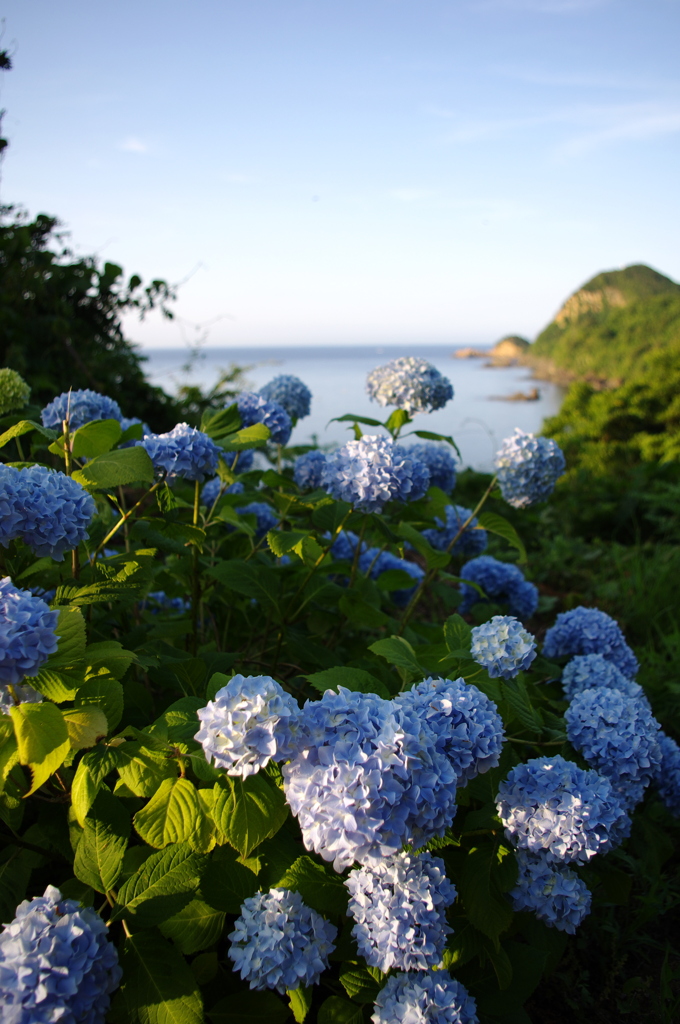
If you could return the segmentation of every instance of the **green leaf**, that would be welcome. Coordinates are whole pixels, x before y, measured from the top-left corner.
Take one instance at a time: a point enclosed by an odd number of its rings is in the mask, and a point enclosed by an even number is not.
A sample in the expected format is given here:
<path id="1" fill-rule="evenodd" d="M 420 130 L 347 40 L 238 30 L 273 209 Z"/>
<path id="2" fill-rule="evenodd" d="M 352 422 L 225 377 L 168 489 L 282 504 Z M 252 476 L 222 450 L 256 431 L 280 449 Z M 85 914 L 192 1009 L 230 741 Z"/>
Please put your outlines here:
<path id="1" fill-rule="evenodd" d="M 152 483 L 154 479 L 154 468 L 151 459 L 142 447 L 133 447 L 125 449 L 119 449 L 100 455 L 88 462 L 84 468 L 73 473 L 73 478 L 84 487 L 91 490 L 104 490 L 136 483 Z"/>
<path id="2" fill-rule="evenodd" d="M 471 849 L 467 855 L 459 883 L 460 895 L 468 918 L 472 924 L 497 944 L 499 935 L 511 926 L 513 915 L 511 904 L 504 896 L 499 883 L 499 847 L 497 843 L 488 842 Z"/>
<path id="3" fill-rule="evenodd" d="M 74 873 L 78 879 L 99 892 L 106 893 L 113 888 L 119 876 L 130 833 L 130 824 L 129 815 L 119 800 L 106 790 L 101 789 L 85 819 L 84 829 L 77 848 L 74 863 Z"/>
<path id="4" fill-rule="evenodd" d="M 84 656 L 88 669 L 88 673 L 97 674 L 99 669 L 104 668 L 118 680 L 122 679 L 130 665 L 138 660 L 137 656 L 133 651 L 125 650 L 118 641 L 104 641 L 97 643 L 89 644 L 84 652 Z"/>
<path id="5" fill-rule="evenodd" d="M 417 430 L 412 433 L 423 439 L 434 441 L 444 441 L 453 447 L 462 461 L 462 456 L 459 448 L 454 440 L 451 436 L 432 432 L 424 430 Z"/>
<path id="6" fill-rule="evenodd" d="M 57 703 L 73 700 L 79 687 L 83 682 L 83 672 L 77 670 L 73 672 L 51 670 L 44 668 L 31 681 L 31 685 L 46 698 Z"/>
<path id="7" fill-rule="evenodd" d="M 290 1010 L 273 992 L 269 991 L 258 992 L 254 991 L 242 990 L 219 1001 L 207 1014 L 212 1024 L 281 1024 L 290 1017 Z"/>
<path id="8" fill-rule="evenodd" d="M 129 1021 L 135 1021 L 139 1024 L 204 1024 L 202 1000 L 196 980 L 182 955 L 156 931 L 144 931 L 126 938 L 119 961 L 123 972 L 122 998 L 126 1007 Z"/>
<path id="9" fill-rule="evenodd" d="M 312 520 L 316 528 L 322 532 L 328 532 L 333 536 L 344 521 L 351 510 L 351 505 L 345 502 L 339 501 L 332 501 L 329 499 L 324 499 L 324 503 L 314 509 L 312 516 Z"/>
<path id="10" fill-rule="evenodd" d="M 435 550 L 429 542 L 412 526 L 408 523 L 403 522 L 398 525 L 396 531 L 398 536 L 407 541 L 425 558 L 427 569 L 444 569 L 449 562 L 452 556 L 449 552 L 439 551 Z"/>
<path id="11" fill-rule="evenodd" d="M 282 826 L 288 815 L 288 810 L 282 791 L 268 781 L 261 772 L 243 779 L 224 776 L 216 785 L 215 822 L 230 844 L 244 857 L 248 857 L 252 850 L 264 840 L 274 835 Z"/>
<path id="12" fill-rule="evenodd" d="M 197 710 L 205 706 L 205 702 L 202 698 L 193 696 L 185 696 L 171 704 L 157 720 L 157 724 L 163 724 L 167 730 L 169 742 L 190 742 L 194 737 L 200 725 L 197 715 Z M 204 662 L 200 662 L 201 668 L 201 683 L 205 677 L 206 667 Z M 173 669 L 177 671 L 188 662 L 182 662 Z"/>
<path id="13" fill-rule="evenodd" d="M 72 750 L 79 750 L 92 747 L 107 734 L 109 728 L 106 716 L 99 707 L 90 706 L 63 710 L 63 717 L 67 727 Z"/>
<path id="14" fill-rule="evenodd" d="M 146 805 L 136 813 L 133 820 L 135 827 L 141 838 L 151 846 L 158 849 L 188 840 L 197 829 L 203 814 L 194 785 L 186 778 L 165 779 Z"/>
<path id="15" fill-rule="evenodd" d="M 208 574 L 215 578 L 221 584 L 231 590 L 250 598 L 254 598 L 277 611 L 280 591 L 280 580 L 276 571 L 266 566 L 254 565 L 250 562 L 232 560 L 223 562 L 207 570 Z"/>
<path id="16" fill-rule="evenodd" d="M 224 912 L 218 911 L 202 901 L 195 899 L 161 925 L 160 929 L 166 938 L 170 938 L 183 954 L 191 954 L 208 948 L 218 941 L 222 933 L 226 916 Z"/>
<path id="17" fill-rule="evenodd" d="M 384 976 L 377 968 L 370 969 L 358 962 L 347 962 L 341 967 L 340 982 L 350 998 L 362 1003 L 374 1003 L 381 987 L 381 983 Z"/>
<path id="18" fill-rule="evenodd" d="M 313 988 L 309 987 L 301 986 L 299 988 L 287 991 L 290 1007 L 297 1024 L 303 1024 L 311 1008 Z"/>
<path id="19" fill-rule="evenodd" d="M 354 422 L 376 427 L 384 426 L 382 422 L 378 420 L 352 414 L 345 414 L 345 415 L 331 419 L 328 423 L 335 422 Z"/>
<path id="20" fill-rule="evenodd" d="M 6 431 L 0 437 L 0 448 L 4 447 L 10 441 L 32 431 L 37 431 L 43 436 L 51 440 L 57 439 L 57 435 L 56 431 L 46 428 L 34 421 L 30 420 L 21 420 Z"/>
<path id="21" fill-rule="evenodd" d="M 25 896 L 32 869 L 37 859 L 36 855 L 28 851 L 10 845 L 3 852 L 4 859 L 0 866 L 0 920 L 7 922 L 12 921 L 15 916 L 17 906 Z"/>
<path id="22" fill-rule="evenodd" d="M 315 538 L 311 536 L 305 536 L 297 543 L 293 549 L 294 553 L 298 556 L 307 567 L 312 568 L 318 564 L 324 554 L 324 550 L 319 544 Z"/>
<path id="23" fill-rule="evenodd" d="M 70 607 L 59 609 L 59 615 L 55 632 L 58 638 L 58 647 L 56 652 L 47 659 L 46 668 L 50 670 L 73 667 L 81 663 L 84 659 L 86 647 L 86 627 L 83 615 L 79 608 Z"/>
<path id="24" fill-rule="evenodd" d="M 369 603 L 353 590 L 349 590 L 340 597 L 338 604 L 339 608 L 347 618 L 351 622 L 358 626 L 370 628 L 376 628 L 390 623 L 389 616 L 373 605 Z"/>
<path id="25" fill-rule="evenodd" d="M 161 753 L 150 750 L 142 745 L 141 741 L 124 742 L 117 749 L 117 766 L 121 780 L 135 796 L 148 798 L 154 795 L 164 781 L 177 779 L 177 762 Z"/>
<path id="26" fill-rule="evenodd" d="M 254 895 L 259 887 L 257 877 L 247 868 L 238 862 L 236 851 L 227 845 L 216 849 L 209 858 L 208 865 L 201 881 L 200 892 L 201 897 L 217 910 L 238 915 L 244 900 Z"/>
<path id="27" fill-rule="evenodd" d="M 392 433 L 400 430 L 405 425 L 411 422 L 411 418 L 409 414 L 406 410 L 397 407 L 390 415 L 384 425 L 386 429 Z"/>
<path id="28" fill-rule="evenodd" d="M 74 704 L 75 708 L 99 708 L 106 718 L 109 731 L 113 730 L 121 720 L 124 708 L 124 693 L 122 685 L 119 681 L 111 676 L 105 676 L 92 678 L 79 687 Z"/>
<path id="29" fill-rule="evenodd" d="M 304 902 L 313 909 L 324 915 L 343 916 L 347 914 L 348 892 L 341 878 L 318 863 L 308 856 L 301 856 L 290 866 L 278 884 L 281 887 L 300 892 Z"/>
<path id="30" fill-rule="evenodd" d="M 125 917 L 134 921 L 137 927 L 148 928 L 170 919 L 191 902 L 197 890 L 205 864 L 205 857 L 192 851 L 188 843 L 181 843 L 150 855 L 135 873 L 126 880 L 118 892 L 115 908 L 112 915 L 112 921 Z"/>
<path id="31" fill-rule="evenodd" d="M 71 792 L 72 807 L 77 820 L 81 827 L 85 827 L 85 819 L 97 796 L 105 778 L 116 766 L 118 762 L 117 749 L 100 745 L 83 756 L 78 765 L 72 785 Z"/>
<path id="32" fill-rule="evenodd" d="M 388 639 L 379 640 L 369 646 L 369 650 L 382 657 L 390 663 L 398 667 L 408 669 L 411 673 L 422 674 L 423 672 L 412 646 L 402 637 L 394 636 Z"/>
<path id="33" fill-rule="evenodd" d="M 487 531 L 497 534 L 502 537 L 520 552 L 520 563 L 526 563 L 527 559 L 526 549 L 515 528 L 503 517 L 495 513 L 489 512 L 484 512 L 478 516 L 478 525 Z"/>
<path id="34" fill-rule="evenodd" d="M 78 458 L 83 457 L 92 458 L 109 452 L 120 440 L 122 432 L 120 422 L 114 419 L 90 421 L 76 430 L 72 437 L 72 451 L 74 456 Z"/>
<path id="35" fill-rule="evenodd" d="M 505 681 L 502 685 L 502 694 L 525 729 L 537 734 L 542 733 L 543 725 L 540 713 L 532 706 L 523 681 L 519 679 Z"/>
<path id="36" fill-rule="evenodd" d="M 238 431 L 241 426 L 241 419 L 236 402 L 226 408 L 217 412 L 210 410 L 204 411 L 201 422 L 200 430 L 214 440 L 233 434 Z"/>
<path id="37" fill-rule="evenodd" d="M 452 652 L 462 651 L 469 652 L 471 644 L 471 635 L 472 629 L 459 614 L 454 614 L 448 618 L 444 626 L 444 637 L 447 648 Z"/>
<path id="38" fill-rule="evenodd" d="M 331 996 L 320 1006 L 317 1018 L 317 1024 L 363 1024 L 363 1014 L 361 1006 L 337 996 Z"/>
<path id="39" fill-rule="evenodd" d="M 306 538 L 310 535 L 304 532 L 296 531 L 290 531 L 270 530 L 267 534 L 267 542 L 272 553 L 278 557 L 282 557 L 291 551 Z"/>
<path id="40" fill-rule="evenodd" d="M 40 704 L 24 703 L 9 708 L 13 720 L 18 749 L 20 763 L 29 767 L 32 774 L 32 786 L 26 795 L 32 794 L 61 766 L 70 750 L 69 733 L 61 711 L 52 703 L 46 702 Z"/>
<path id="41" fill-rule="evenodd" d="M 257 423 L 241 429 L 227 439 L 216 442 L 227 452 L 236 452 L 251 448 L 263 446 L 271 436 L 269 428 L 262 423 Z"/>
<path id="42" fill-rule="evenodd" d="M 416 581 L 405 570 L 397 569 L 392 569 L 381 573 L 376 582 L 379 589 L 384 592 L 392 592 L 396 590 L 400 590 L 409 589 L 415 585 Z"/>
<path id="43" fill-rule="evenodd" d="M 324 693 L 328 688 L 336 691 L 340 685 L 353 692 L 374 693 L 386 699 L 391 696 L 385 684 L 367 671 L 356 668 L 338 666 L 329 669 L 314 673 L 305 677 L 317 691 Z"/>

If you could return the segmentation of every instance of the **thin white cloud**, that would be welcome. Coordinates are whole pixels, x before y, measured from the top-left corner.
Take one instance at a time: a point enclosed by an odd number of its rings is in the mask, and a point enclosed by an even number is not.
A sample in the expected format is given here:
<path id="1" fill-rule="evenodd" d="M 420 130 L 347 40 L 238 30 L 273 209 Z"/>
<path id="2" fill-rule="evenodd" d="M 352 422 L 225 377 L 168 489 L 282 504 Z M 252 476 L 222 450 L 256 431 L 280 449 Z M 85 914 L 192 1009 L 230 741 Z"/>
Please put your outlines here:
<path id="1" fill-rule="evenodd" d="M 119 144 L 119 149 L 126 152 L 141 153 L 147 153 L 149 149 L 148 145 L 137 137 L 135 136 L 129 136 Z"/>
<path id="2" fill-rule="evenodd" d="M 608 144 L 623 141 L 635 141 L 651 139 L 680 133 L 680 109 L 676 110 L 640 112 L 637 116 L 634 114 L 618 123 L 597 131 L 588 132 L 566 141 L 557 147 L 556 155 L 564 157 L 577 157 Z"/>

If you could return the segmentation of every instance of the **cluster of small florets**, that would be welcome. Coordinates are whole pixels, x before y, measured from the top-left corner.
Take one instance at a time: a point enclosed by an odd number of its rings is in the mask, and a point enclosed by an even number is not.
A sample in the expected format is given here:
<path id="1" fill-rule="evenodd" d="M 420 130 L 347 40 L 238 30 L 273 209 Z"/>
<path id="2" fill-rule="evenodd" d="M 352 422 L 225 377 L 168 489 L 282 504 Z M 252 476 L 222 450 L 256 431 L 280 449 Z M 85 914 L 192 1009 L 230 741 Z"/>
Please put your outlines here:
<path id="1" fill-rule="evenodd" d="M 207 760 L 217 767 L 225 768 L 228 774 L 244 778 L 257 772 L 272 760 L 278 761 L 293 756 L 296 748 L 300 710 L 294 698 L 285 692 L 279 684 L 269 676 L 245 676 L 238 674 L 216 693 L 215 699 L 197 712 L 201 727 L 195 738 L 202 745 Z"/>
<path id="2" fill-rule="evenodd" d="M 556 442 L 542 437 L 536 437 L 517 428 L 512 436 L 504 441 L 495 458 L 495 466 L 499 485 L 504 499 L 514 508 L 525 508 L 547 499 L 553 491 L 556 481 L 565 471 L 566 466 L 563 454 Z"/>
<path id="3" fill-rule="evenodd" d="M 29 386 L 17 372 L 9 368 L 1 368 L 0 373 L 0 417 L 11 411 L 21 408 L 27 404 L 31 391 Z"/>
<path id="4" fill-rule="evenodd" d="M 248 427 L 260 422 L 269 429 L 271 442 L 286 446 L 292 430 L 292 422 L 288 413 L 279 402 L 266 399 L 263 395 L 250 392 L 242 392 L 238 397 L 236 403 L 243 427 Z"/>
<path id="5" fill-rule="evenodd" d="M 308 387 L 298 378 L 292 375 L 284 374 L 278 376 L 260 388 L 259 394 L 268 401 L 278 403 L 287 413 L 292 421 L 297 421 L 309 415 L 312 395 Z"/>
<path id="6" fill-rule="evenodd" d="M 455 816 L 456 776 L 448 759 L 437 750 L 434 736 L 414 710 L 370 694 L 351 692 L 340 686 L 338 694 L 328 689 L 320 701 L 308 701 L 303 709 L 297 756 L 283 768 L 285 797 L 299 822 L 306 847 L 316 852 L 340 871 L 356 862 L 367 864 L 400 851 L 405 842 L 420 847 L 432 837 L 442 835 Z"/>
<path id="7" fill-rule="evenodd" d="M 281 994 L 318 983 L 321 974 L 328 966 L 328 958 L 335 948 L 337 928 L 315 911 L 304 904 L 299 893 L 275 887 L 267 893 L 260 892 L 244 901 L 233 932 L 228 935 L 231 944 L 228 955 L 242 978 L 254 990 L 274 989 Z"/>
<path id="8" fill-rule="evenodd" d="M 465 786 L 470 779 L 498 765 L 504 739 L 503 722 L 494 703 L 476 687 L 460 679 L 427 678 L 396 698 L 397 702 L 414 708 L 434 734 L 437 748 L 448 758 L 454 769 L 459 786 Z"/>
<path id="9" fill-rule="evenodd" d="M 65 392 L 58 396 L 41 411 L 42 426 L 62 432 L 63 421 L 69 416 L 69 432 L 73 432 L 85 424 L 95 420 L 114 419 L 120 422 L 123 418 L 120 407 L 116 401 L 104 395 L 89 389 Z"/>
<path id="10" fill-rule="evenodd" d="M 534 613 L 538 605 L 538 589 L 534 584 L 526 580 L 519 567 L 511 563 L 502 562 L 490 556 L 484 555 L 466 562 L 460 570 L 460 576 L 480 586 L 489 601 L 507 605 L 509 614 L 523 620 L 530 618 Z M 471 610 L 474 604 L 484 600 L 476 589 L 466 583 L 461 583 L 460 588 L 462 600 L 458 610 L 462 616 Z"/>
<path id="11" fill-rule="evenodd" d="M 661 760 L 661 751 L 658 741 L 659 724 L 653 716 L 648 704 L 612 688 L 592 688 L 576 693 L 565 713 L 568 739 L 592 767 L 610 780 L 624 807 L 629 811 L 641 800 L 645 790 L 658 770 Z"/>
<path id="12" fill-rule="evenodd" d="M 473 659 L 485 668 L 492 678 L 510 679 L 528 668 L 536 656 L 536 643 L 533 636 L 527 632 L 518 620 L 510 616 L 493 616 L 489 621 L 472 629 L 472 642 L 470 652 Z"/>
<path id="13" fill-rule="evenodd" d="M 63 899 L 58 888 L 48 886 L 43 896 L 22 902 L 17 908 L 16 917 L 0 934 L 0 1020 L 13 1024 L 51 1024 L 58 1021 L 68 1024 L 103 1024 L 110 1005 L 110 996 L 120 983 L 121 976 L 116 949 L 109 940 L 106 925 L 90 907 L 83 908 L 76 900 Z"/>
<path id="14" fill-rule="evenodd" d="M 514 767 L 499 787 L 497 808 L 508 838 L 516 847 L 544 857 L 551 862 L 584 863 L 598 853 L 606 853 L 625 838 L 629 832 L 631 823 L 608 779 L 591 770 L 584 770 L 558 755 L 551 758 L 539 757 Z"/>
<path id="15" fill-rule="evenodd" d="M 266 533 L 275 528 L 279 521 L 272 508 L 266 502 L 253 502 L 239 507 L 236 510 L 239 515 L 254 515 L 256 519 L 256 525 L 255 529 L 257 538 L 263 537 Z"/>
<path id="16" fill-rule="evenodd" d="M 517 853 L 518 876 L 515 887 L 509 893 L 515 910 L 533 912 L 537 918 L 549 927 L 572 934 L 590 912 L 592 897 L 586 885 L 572 869 L 550 863 L 544 858 L 519 849 Z"/>
<path id="17" fill-rule="evenodd" d="M 372 1018 L 373 1024 L 478 1024 L 475 1001 L 460 982 L 455 979 L 445 970 L 431 970 L 426 972 L 410 972 L 391 975 L 377 997 Z"/>
<path id="18" fill-rule="evenodd" d="M 55 633 L 59 612 L 51 610 L 45 602 L 28 591 L 15 587 L 10 578 L 5 576 L 0 582 L 0 684 L 17 684 L 25 677 L 35 677 L 49 656 L 57 650 L 57 637 Z"/>
<path id="19" fill-rule="evenodd" d="M 680 818 L 680 748 L 675 740 L 668 736 L 664 732 L 660 732 L 658 736 L 661 753 L 661 761 L 653 780 L 660 796 L 670 813 Z"/>
<path id="20" fill-rule="evenodd" d="M 391 438 L 374 435 L 365 435 L 359 440 L 350 441 L 327 457 L 322 476 L 322 485 L 333 498 L 351 503 L 358 510 L 368 512 L 381 512 L 386 502 L 417 500 L 425 494 L 429 485 L 429 473 L 424 463 L 410 457 L 408 450 L 394 444 Z"/>
<path id="21" fill-rule="evenodd" d="M 0 543 L 6 547 L 10 541 L 20 537 L 38 556 L 49 556 L 58 561 L 62 560 L 65 552 L 77 546 L 87 535 L 87 530 L 96 511 L 95 501 L 79 483 L 63 473 L 50 470 L 43 466 L 35 465 L 20 470 L 3 464 L 0 468 Z"/>
<path id="22" fill-rule="evenodd" d="M 449 495 L 455 487 L 457 476 L 457 462 L 447 446 L 442 445 L 431 442 L 424 442 L 410 446 L 406 449 L 412 457 L 422 462 L 427 466 L 430 476 L 430 486 L 436 486 Z"/>
<path id="23" fill-rule="evenodd" d="M 366 388 L 370 398 L 382 406 L 393 405 L 410 413 L 429 412 L 443 407 L 453 396 L 453 388 L 449 380 L 442 375 L 433 365 L 418 357 L 409 356 L 396 359 L 375 369 L 368 374 Z"/>
<path id="24" fill-rule="evenodd" d="M 179 423 L 168 433 L 147 435 L 142 441 L 135 442 L 138 446 L 143 447 L 149 456 L 157 473 L 163 473 L 170 478 L 180 477 L 189 481 L 203 481 L 206 477 L 215 474 L 221 450 L 208 435 L 184 423 Z"/>
<path id="25" fill-rule="evenodd" d="M 446 522 L 442 521 L 439 517 L 434 517 L 438 528 L 423 529 L 422 534 L 435 549 L 443 551 L 448 550 L 454 538 L 465 526 L 464 530 L 451 549 L 452 555 L 478 555 L 486 548 L 488 541 L 488 536 L 486 531 L 478 527 L 478 521 L 476 517 L 472 517 L 472 510 L 456 505 L 448 505 L 445 509 Z"/>
<path id="26" fill-rule="evenodd" d="M 251 447 L 237 452 L 229 453 L 226 452 L 222 453 L 222 457 L 229 468 L 234 472 L 241 474 L 249 472 L 253 466 L 255 455 L 255 451 Z"/>
<path id="27" fill-rule="evenodd" d="M 219 477 L 214 477 L 206 482 L 201 489 L 201 501 L 210 509 L 221 496 L 227 494 L 238 494 L 243 493 L 245 489 L 243 484 L 239 481 L 227 486 Z"/>
<path id="28" fill-rule="evenodd" d="M 565 667 L 562 674 L 561 681 L 565 696 L 569 701 L 577 694 L 587 689 L 596 688 L 616 689 L 627 696 L 646 702 L 647 699 L 641 686 L 623 675 L 613 662 L 607 661 L 602 654 L 576 655 Z"/>
<path id="29" fill-rule="evenodd" d="M 547 631 L 544 642 L 543 653 L 547 658 L 588 654 L 601 654 L 608 661 L 614 664 L 627 679 L 634 679 L 639 667 L 637 659 L 625 640 L 623 633 L 615 620 L 598 609 L 579 606 L 577 608 L 558 614 L 554 625 Z"/>
<path id="30" fill-rule="evenodd" d="M 317 450 L 313 450 L 298 457 L 294 463 L 293 472 L 295 482 L 302 491 L 310 491 L 321 487 L 326 458 L 323 452 Z"/>
<path id="31" fill-rule="evenodd" d="M 414 855 L 403 853 L 380 861 L 373 865 L 352 870 L 344 883 L 351 895 L 348 911 L 355 921 L 352 931 L 360 953 L 369 965 L 386 972 L 393 968 L 404 971 L 421 970 L 440 965 L 447 937 L 454 930 L 446 923 L 445 910 L 457 898 L 456 888 L 447 880 L 443 861 L 427 852 Z"/>

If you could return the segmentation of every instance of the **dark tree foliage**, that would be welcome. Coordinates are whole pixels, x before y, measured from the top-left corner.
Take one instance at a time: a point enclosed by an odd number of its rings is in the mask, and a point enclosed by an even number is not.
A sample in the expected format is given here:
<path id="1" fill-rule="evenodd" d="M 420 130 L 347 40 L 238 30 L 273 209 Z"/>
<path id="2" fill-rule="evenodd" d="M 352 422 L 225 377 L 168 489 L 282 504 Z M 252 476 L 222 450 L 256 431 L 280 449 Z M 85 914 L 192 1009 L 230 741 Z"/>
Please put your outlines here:
<path id="1" fill-rule="evenodd" d="M 167 318 L 173 317 L 167 303 L 175 297 L 172 288 L 163 280 L 155 280 L 145 287 L 137 274 L 125 281 L 121 267 L 107 261 L 102 267 L 94 256 L 76 257 L 64 244 L 64 234 L 58 231 L 58 219 L 41 213 L 32 220 L 12 206 L 0 210 L 0 364 L 17 370 L 31 386 L 33 403 L 42 406 L 64 390 L 87 388 L 106 393 L 118 400 L 125 416 L 138 416 L 158 432 L 173 428 L 181 412 L 175 400 L 146 381 L 142 366 L 144 359 L 122 333 L 121 314 L 133 310 L 142 318 L 155 307 Z"/>

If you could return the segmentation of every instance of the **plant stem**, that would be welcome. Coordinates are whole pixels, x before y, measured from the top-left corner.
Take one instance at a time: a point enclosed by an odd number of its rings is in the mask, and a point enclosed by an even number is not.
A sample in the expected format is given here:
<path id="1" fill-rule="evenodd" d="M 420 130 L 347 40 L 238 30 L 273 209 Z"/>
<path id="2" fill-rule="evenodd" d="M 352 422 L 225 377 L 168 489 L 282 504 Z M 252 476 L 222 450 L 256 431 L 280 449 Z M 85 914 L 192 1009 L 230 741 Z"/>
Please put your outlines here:
<path id="1" fill-rule="evenodd" d="M 192 550 L 192 577 L 191 581 L 192 587 L 192 637 L 191 644 L 193 656 L 196 656 L 198 645 L 198 624 L 200 597 L 200 589 L 198 555 L 199 557 L 198 545 L 194 542 Z M 200 508 L 200 485 L 197 479 L 195 485 L 193 516 L 193 526 L 198 527 L 199 514 Z"/>
<path id="2" fill-rule="evenodd" d="M 164 481 L 159 480 L 140 498 L 138 502 L 122 515 L 120 519 L 104 538 L 95 551 L 90 560 L 93 564 L 97 557 L 109 541 L 151 494 L 153 494 Z"/>

